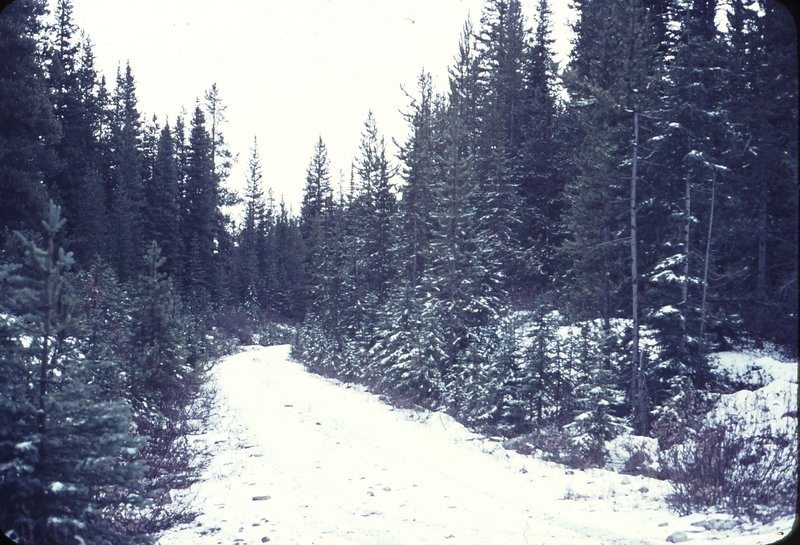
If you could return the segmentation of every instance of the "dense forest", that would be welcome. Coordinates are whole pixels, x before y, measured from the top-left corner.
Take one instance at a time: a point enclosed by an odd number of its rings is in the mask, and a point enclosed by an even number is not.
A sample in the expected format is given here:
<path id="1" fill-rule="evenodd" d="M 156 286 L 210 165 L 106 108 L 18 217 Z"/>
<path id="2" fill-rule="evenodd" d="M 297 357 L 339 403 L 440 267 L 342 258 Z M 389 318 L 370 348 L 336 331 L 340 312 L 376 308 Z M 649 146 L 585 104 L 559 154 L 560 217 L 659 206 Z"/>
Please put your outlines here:
<path id="1" fill-rule="evenodd" d="M 179 113 L 162 124 L 139 114 L 133 70 L 128 65 L 110 82 L 95 68 L 92 46 L 73 22 L 71 0 L 59 0 L 49 25 L 44 0 L 16 0 L 0 17 L 0 525 L 23 543 L 71 543 L 76 531 L 93 543 L 152 543 L 157 532 L 191 518 L 188 508 L 170 503 L 170 492 L 196 481 L 204 456 L 188 439 L 211 409 L 203 383 L 213 361 L 238 343 L 276 342 L 274 323 L 294 325 L 293 356 L 316 372 L 366 384 L 396 404 L 446 410 L 476 431 L 509 437 L 545 430 L 570 430 L 584 439 L 581 454 L 590 464 L 602 459 L 602 444 L 621 429 L 666 438 L 682 426 L 695 391 L 714 389 L 707 355 L 732 345 L 769 343 L 796 357 L 798 290 L 798 76 L 796 26 L 786 8 L 771 0 L 574 0 L 576 38 L 569 63 L 560 69 L 553 60 L 552 16 L 546 0 L 526 17 L 517 0 L 487 0 L 478 23 L 466 22 L 449 71 L 449 88 L 438 91 L 425 71 L 407 94 L 408 139 L 393 147 L 369 114 L 348 179 L 334 180 L 322 137 L 311 150 L 302 205 L 296 216 L 266 188 L 257 140 L 247 157 L 247 188 L 242 196 L 224 190 L 233 156 L 225 140 L 225 105 L 216 84 L 204 92 L 191 113 Z M 573 337 L 569 355 L 551 348 L 567 325 Z M 532 341 L 521 347 L 517 333 L 523 321 Z M 236 204 L 245 211 L 236 222 L 230 214 Z"/>

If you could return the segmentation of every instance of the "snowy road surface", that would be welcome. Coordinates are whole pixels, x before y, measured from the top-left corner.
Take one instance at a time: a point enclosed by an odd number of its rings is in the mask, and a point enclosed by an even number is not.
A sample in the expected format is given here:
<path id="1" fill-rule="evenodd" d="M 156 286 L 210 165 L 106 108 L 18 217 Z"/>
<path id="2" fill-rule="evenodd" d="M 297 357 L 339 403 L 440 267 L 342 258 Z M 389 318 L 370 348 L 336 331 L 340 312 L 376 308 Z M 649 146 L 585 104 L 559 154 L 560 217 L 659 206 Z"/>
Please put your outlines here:
<path id="1" fill-rule="evenodd" d="M 306 372 L 301 365 L 288 361 L 289 346 L 252 347 L 221 362 L 215 370 L 221 413 L 207 439 L 213 446 L 214 457 L 204 478 L 192 491 L 202 514 L 193 525 L 169 532 L 160 539 L 159 545 L 256 543 L 297 544 L 455 544 L 663 543 L 673 532 L 684 531 L 690 540 L 734 544 L 773 543 L 791 521 L 768 527 L 738 526 L 730 531 L 713 531 L 690 525 L 706 516 L 679 517 L 667 510 L 662 497 L 669 490 L 663 482 L 601 470 L 569 472 L 566 468 L 506 451 L 497 443 L 479 438 L 443 414 L 395 410 L 379 401 L 376 396 Z"/>

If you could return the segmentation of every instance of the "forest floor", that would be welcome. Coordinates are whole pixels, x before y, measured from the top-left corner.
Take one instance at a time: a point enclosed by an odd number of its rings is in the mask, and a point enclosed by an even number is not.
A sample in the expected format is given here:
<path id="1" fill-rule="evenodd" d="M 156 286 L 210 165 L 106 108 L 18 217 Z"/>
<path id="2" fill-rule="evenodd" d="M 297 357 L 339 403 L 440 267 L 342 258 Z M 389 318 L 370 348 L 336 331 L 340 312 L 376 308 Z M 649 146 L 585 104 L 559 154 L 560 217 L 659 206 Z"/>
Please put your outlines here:
<path id="1" fill-rule="evenodd" d="M 610 469 L 576 470 L 504 449 L 500 443 L 474 434 L 445 414 L 395 409 L 358 386 L 348 385 L 306 372 L 302 365 L 289 360 L 289 346 L 251 347 L 218 363 L 214 371 L 219 406 L 209 431 L 196 439 L 207 442 L 213 456 L 202 480 L 189 493 L 201 514 L 192 525 L 173 529 L 161 537 L 158 545 L 221 544 L 453 544 L 656 544 L 670 540 L 709 541 L 726 545 L 772 544 L 790 531 L 794 520 L 789 516 L 766 526 L 738 520 L 723 524 L 730 516 L 709 513 L 679 516 L 668 509 L 664 497 L 672 489 L 666 481 L 620 474 Z M 785 364 L 784 374 L 795 381 L 782 381 L 796 392 L 796 364 Z"/>

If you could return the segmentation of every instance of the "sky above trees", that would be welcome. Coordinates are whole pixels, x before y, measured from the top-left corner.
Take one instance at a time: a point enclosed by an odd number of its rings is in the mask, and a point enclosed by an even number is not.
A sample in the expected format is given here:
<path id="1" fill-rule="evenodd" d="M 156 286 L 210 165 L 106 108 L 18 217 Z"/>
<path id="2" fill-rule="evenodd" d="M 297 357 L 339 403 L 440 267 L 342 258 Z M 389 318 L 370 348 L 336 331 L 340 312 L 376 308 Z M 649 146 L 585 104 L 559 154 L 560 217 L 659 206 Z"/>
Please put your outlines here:
<path id="1" fill-rule="evenodd" d="M 464 22 L 469 15 L 478 26 L 483 0 L 458 0 L 386 2 L 363 0 L 303 0 L 292 2 L 233 0 L 226 3 L 188 0 L 124 2 L 117 0 L 74 0 L 74 21 L 93 40 L 97 66 L 112 84 L 119 63 L 123 71 L 128 60 L 136 80 L 139 108 L 149 122 L 155 113 L 162 125 L 167 116 L 172 124 L 183 106 L 190 114 L 197 99 L 216 82 L 226 109 L 227 122 L 222 129 L 233 153 L 240 155 L 227 184 L 240 192 L 245 188 L 248 150 L 257 136 L 262 154 L 265 186 L 274 190 L 276 199 L 283 195 L 296 213 L 299 209 L 306 169 L 319 135 L 329 149 L 334 186 L 338 184 L 340 169 L 348 182 L 350 163 L 358 153 L 358 143 L 368 112 L 372 109 L 379 131 L 386 136 L 392 159 L 397 151 L 389 139 L 404 142 L 408 128 L 399 111 L 407 109 L 408 101 L 400 85 L 412 93 L 421 70 L 431 71 L 436 89 L 445 92 L 447 67 L 451 65 Z M 573 17 L 565 2 L 553 2 L 556 58 L 563 67 L 572 34 L 566 22 Z M 535 0 L 521 2 L 530 26 L 534 26 Z"/>

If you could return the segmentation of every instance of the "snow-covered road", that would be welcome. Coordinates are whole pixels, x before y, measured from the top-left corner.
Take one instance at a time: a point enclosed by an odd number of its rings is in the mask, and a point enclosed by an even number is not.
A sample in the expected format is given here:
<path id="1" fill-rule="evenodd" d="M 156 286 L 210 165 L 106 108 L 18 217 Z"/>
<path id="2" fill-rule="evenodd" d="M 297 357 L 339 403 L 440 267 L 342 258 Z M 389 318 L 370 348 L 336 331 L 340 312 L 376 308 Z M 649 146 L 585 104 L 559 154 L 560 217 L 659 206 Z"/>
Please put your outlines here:
<path id="1" fill-rule="evenodd" d="M 706 531 L 690 523 L 706 517 L 679 517 L 667 511 L 662 498 L 667 489 L 664 482 L 599 470 L 569 472 L 566 468 L 506 451 L 499 444 L 479 438 L 443 414 L 395 410 L 379 401 L 376 396 L 306 372 L 301 365 L 288 361 L 289 346 L 254 347 L 224 360 L 215 369 L 220 405 L 216 428 L 206 439 L 213 444 L 214 457 L 203 481 L 192 490 L 202 514 L 192 527 L 175 530 L 162 537 L 160 545 L 237 543 L 322 544 L 419 544 L 664 543 L 667 537 L 680 529 L 692 540 L 710 540 L 728 544 L 770 543 L 780 538 L 777 527 L 742 532 L 742 526 L 730 532 Z"/>

